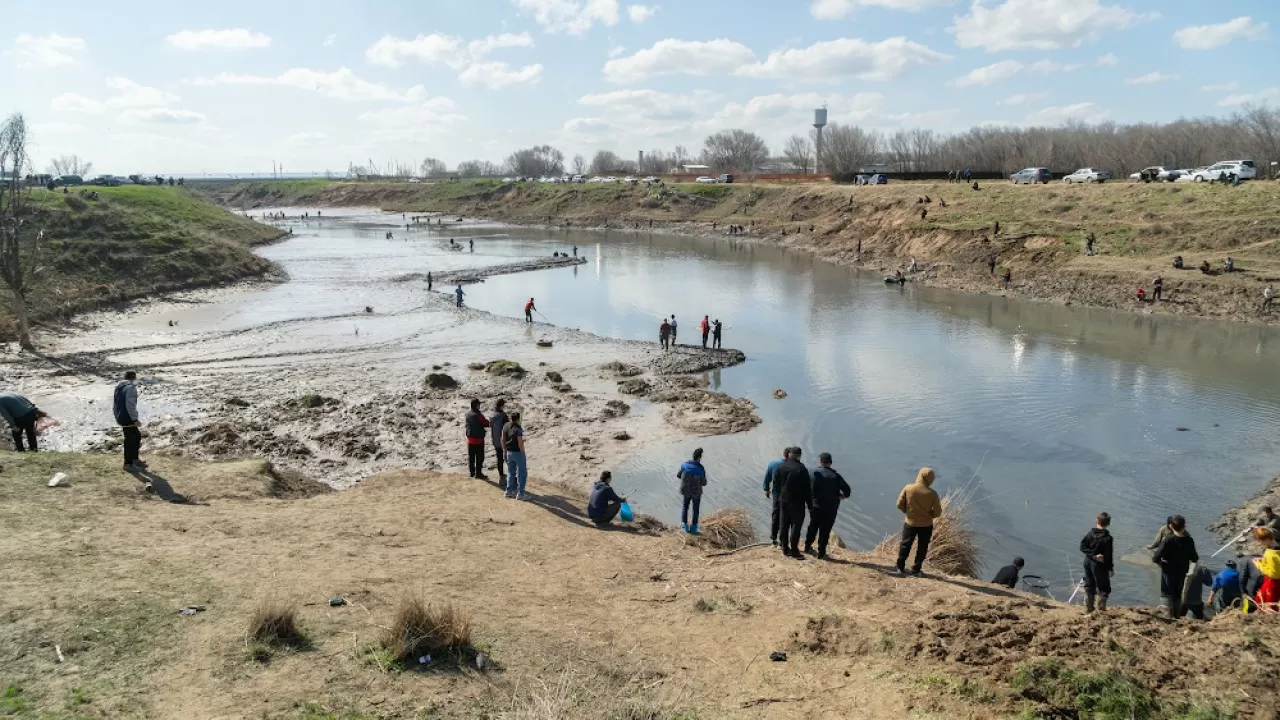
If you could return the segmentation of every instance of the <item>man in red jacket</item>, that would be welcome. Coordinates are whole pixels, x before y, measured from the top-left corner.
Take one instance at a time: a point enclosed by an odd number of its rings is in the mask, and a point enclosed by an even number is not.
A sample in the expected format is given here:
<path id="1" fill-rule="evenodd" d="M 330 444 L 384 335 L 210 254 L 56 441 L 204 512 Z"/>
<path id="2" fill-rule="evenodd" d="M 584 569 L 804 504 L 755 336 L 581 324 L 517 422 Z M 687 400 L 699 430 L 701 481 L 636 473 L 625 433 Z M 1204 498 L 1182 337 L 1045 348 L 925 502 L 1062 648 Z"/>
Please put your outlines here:
<path id="1" fill-rule="evenodd" d="M 700 323 L 700 327 L 702 339 L 702 345 L 703 349 L 706 349 L 710 330 L 709 316 L 705 315 L 704 316 Z"/>

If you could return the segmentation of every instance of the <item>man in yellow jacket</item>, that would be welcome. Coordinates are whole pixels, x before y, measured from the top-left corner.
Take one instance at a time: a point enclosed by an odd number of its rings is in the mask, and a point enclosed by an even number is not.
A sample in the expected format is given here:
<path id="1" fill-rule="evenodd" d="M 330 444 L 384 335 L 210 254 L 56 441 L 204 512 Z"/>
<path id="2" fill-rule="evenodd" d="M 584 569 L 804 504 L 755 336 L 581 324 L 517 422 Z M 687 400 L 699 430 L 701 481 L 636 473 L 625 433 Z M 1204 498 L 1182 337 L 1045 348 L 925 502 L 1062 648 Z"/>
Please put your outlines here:
<path id="1" fill-rule="evenodd" d="M 932 536 L 934 521 L 943 514 L 939 495 L 931 487 L 935 479 L 934 471 L 927 467 L 920 470 L 915 482 L 904 487 L 897 500 L 897 508 L 905 514 L 905 519 L 896 567 L 900 574 L 906 575 L 905 563 L 911 552 L 912 545 L 918 541 L 912 571 L 912 575 L 920 575 Z"/>

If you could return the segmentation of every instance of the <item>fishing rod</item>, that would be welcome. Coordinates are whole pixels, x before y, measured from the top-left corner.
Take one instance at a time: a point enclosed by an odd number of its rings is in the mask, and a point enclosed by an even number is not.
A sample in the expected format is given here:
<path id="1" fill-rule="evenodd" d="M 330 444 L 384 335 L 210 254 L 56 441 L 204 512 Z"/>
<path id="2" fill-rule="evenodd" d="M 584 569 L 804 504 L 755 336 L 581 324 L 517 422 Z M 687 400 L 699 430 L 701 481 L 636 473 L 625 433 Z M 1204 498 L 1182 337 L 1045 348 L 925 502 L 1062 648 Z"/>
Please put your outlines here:
<path id="1" fill-rule="evenodd" d="M 1242 532 L 1213 554 L 1211 557 L 1215 557 L 1219 554 L 1245 537 L 1245 535 L 1254 530 L 1256 526 L 1249 526 Z"/>

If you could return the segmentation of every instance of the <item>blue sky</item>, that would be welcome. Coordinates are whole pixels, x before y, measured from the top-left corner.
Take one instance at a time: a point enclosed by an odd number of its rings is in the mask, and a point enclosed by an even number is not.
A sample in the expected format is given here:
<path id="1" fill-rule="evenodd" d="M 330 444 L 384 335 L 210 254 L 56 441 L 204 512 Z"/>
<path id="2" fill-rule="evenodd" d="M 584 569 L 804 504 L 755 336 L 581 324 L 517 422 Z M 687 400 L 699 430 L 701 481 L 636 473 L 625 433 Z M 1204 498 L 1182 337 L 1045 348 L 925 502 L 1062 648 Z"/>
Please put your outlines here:
<path id="1" fill-rule="evenodd" d="M 696 153 L 708 133 L 734 126 L 756 131 L 776 150 L 789 134 L 806 132 L 816 105 L 828 104 L 831 120 L 888 131 L 919 126 L 949 133 L 979 124 L 1059 124 L 1067 120 L 1166 121 L 1182 116 L 1227 115 L 1248 102 L 1280 104 L 1280 81 L 1267 57 L 1280 30 L 1280 4 L 1272 0 L 1235 0 L 1223 3 L 1183 0 L 724 0 L 475 0 L 461 1 L 223 0 L 219 2 L 1 2 L 5 23 L 0 33 L 0 113 L 24 112 L 32 126 L 36 162 L 74 152 L 108 173 L 270 172 L 274 160 L 289 172 L 345 170 L 349 162 L 442 159 L 450 165 L 472 158 L 499 161 L 515 148 L 550 142 L 571 156 L 608 148 L 629 159 L 638 151 L 684 145 Z"/>

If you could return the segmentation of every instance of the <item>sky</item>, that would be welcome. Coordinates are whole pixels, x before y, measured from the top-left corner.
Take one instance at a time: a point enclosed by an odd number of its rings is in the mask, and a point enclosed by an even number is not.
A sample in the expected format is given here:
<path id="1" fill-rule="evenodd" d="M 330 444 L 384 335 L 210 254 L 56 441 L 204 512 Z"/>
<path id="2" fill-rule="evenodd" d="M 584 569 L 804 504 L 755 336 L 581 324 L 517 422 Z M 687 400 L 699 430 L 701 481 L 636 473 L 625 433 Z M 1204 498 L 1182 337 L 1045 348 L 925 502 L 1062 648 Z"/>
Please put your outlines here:
<path id="1" fill-rule="evenodd" d="M 816 107 L 827 105 L 830 120 L 889 132 L 919 126 L 952 133 L 978 125 L 1057 125 L 1069 120 L 1127 122 L 1228 115 L 1249 103 L 1280 105 L 1280 80 L 1269 61 L 1280 26 L 1280 2 L 1269 0 L 862 0 L 624 0 L 221 0 L 215 3 L 134 0 L 37 2 L 0 0 L 0 114 L 23 112 L 31 126 L 33 160 L 42 169 L 52 157 L 75 154 L 94 163 L 96 172 L 169 174 L 345 172 L 350 163 L 417 163 L 430 156 L 452 165 L 471 158 L 499 162 L 515 149 L 548 142 L 570 157 L 606 149 L 632 159 L 638 152 L 683 145 L 696 155 L 708 133 L 735 127 L 757 132 L 777 154 L 788 135 L 807 133 Z"/>

